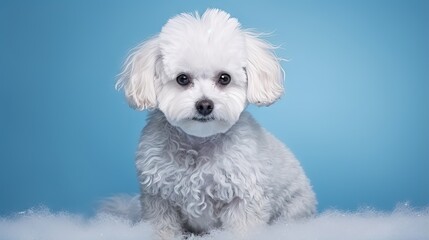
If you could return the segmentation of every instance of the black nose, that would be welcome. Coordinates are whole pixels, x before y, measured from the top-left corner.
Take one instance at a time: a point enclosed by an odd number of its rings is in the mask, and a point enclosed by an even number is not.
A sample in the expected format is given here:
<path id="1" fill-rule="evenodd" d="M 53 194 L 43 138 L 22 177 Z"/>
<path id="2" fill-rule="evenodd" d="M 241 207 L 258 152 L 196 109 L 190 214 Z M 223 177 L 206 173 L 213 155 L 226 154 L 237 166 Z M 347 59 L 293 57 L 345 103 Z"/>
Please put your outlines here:
<path id="1" fill-rule="evenodd" d="M 198 112 L 199 113 L 204 116 L 205 116 L 209 115 L 212 111 L 214 107 L 214 105 L 213 101 L 206 99 L 202 100 L 201 100 L 196 103 L 196 108 Z"/>

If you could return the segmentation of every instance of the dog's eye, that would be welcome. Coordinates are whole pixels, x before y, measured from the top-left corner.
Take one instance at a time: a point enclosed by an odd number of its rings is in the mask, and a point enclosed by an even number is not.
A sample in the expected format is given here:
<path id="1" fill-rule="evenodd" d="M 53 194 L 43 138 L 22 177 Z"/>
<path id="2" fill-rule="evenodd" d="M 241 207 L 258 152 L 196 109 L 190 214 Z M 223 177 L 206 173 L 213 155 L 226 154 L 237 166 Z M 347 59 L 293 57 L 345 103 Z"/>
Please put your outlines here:
<path id="1" fill-rule="evenodd" d="M 184 74 L 181 74 L 177 76 L 176 80 L 179 85 L 185 86 L 189 84 L 190 82 L 190 77 L 188 75 Z"/>
<path id="2" fill-rule="evenodd" d="M 219 77 L 219 81 L 218 79 L 219 84 L 224 85 L 228 85 L 230 83 L 231 79 L 230 75 L 225 73 L 222 73 Z"/>

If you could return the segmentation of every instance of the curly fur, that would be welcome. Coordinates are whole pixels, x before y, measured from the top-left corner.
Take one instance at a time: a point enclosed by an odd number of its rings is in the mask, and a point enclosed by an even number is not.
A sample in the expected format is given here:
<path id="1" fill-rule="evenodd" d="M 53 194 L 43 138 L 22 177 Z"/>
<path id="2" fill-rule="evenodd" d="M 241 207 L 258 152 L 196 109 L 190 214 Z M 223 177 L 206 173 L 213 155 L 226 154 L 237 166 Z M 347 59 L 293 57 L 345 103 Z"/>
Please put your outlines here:
<path id="1" fill-rule="evenodd" d="M 152 207 L 153 201 L 166 203 L 168 208 L 174 209 L 169 218 L 179 221 L 181 227 L 187 225 L 189 231 L 196 232 L 206 231 L 221 225 L 222 219 L 226 220 L 234 216 L 233 207 L 226 206 L 243 203 L 247 200 L 246 212 L 251 214 L 246 218 L 255 218 L 254 221 L 267 223 L 277 219 L 281 216 L 285 219 L 295 219 L 313 214 L 315 210 L 315 200 L 307 179 L 303 174 L 301 167 L 290 151 L 271 135 L 259 126 L 247 112 L 242 113 L 240 119 L 227 133 L 206 138 L 192 137 L 170 124 L 161 112 L 157 111 L 151 114 L 150 119 L 142 134 L 136 161 L 141 186 L 143 193 L 142 198 L 144 218 L 149 220 L 157 217 L 159 209 L 154 214 L 147 210 Z M 162 208 L 161 204 L 157 202 L 157 208 Z M 206 222 L 200 222 L 202 217 Z"/>
<path id="2" fill-rule="evenodd" d="M 158 239 L 171 239 L 186 232 L 201 233 L 220 227 L 236 232 L 240 236 L 249 229 L 270 223 L 279 219 L 292 220 L 310 216 L 315 212 L 316 199 L 308 180 L 299 163 L 290 151 L 278 140 L 258 125 L 250 115 L 244 111 L 247 104 L 268 105 L 276 101 L 283 92 L 283 74 L 282 69 L 269 44 L 259 39 L 257 35 L 241 29 L 239 22 L 223 11 L 212 9 L 206 11 L 202 16 L 183 14 L 169 20 L 159 35 L 144 43 L 131 53 L 117 86 L 123 87 L 130 105 L 141 110 L 146 108 L 157 109 L 149 115 L 149 120 L 142 133 L 136 159 L 136 163 L 141 190 L 142 217 L 153 224 Z M 203 117 L 194 106 L 202 99 L 210 99 L 213 103 L 213 110 L 204 122 L 194 120 Z M 223 86 L 217 83 L 218 73 L 228 73 L 232 79 L 230 84 Z M 179 85 L 175 80 L 177 75 L 187 73 L 192 82 L 186 86 Z"/>

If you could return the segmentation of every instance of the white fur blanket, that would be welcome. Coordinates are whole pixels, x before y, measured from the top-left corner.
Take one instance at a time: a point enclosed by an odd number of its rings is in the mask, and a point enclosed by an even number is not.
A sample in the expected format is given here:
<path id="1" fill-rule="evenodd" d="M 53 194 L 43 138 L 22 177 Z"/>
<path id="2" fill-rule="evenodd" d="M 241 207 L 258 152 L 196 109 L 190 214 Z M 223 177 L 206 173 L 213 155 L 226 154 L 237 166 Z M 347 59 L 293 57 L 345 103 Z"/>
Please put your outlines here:
<path id="1" fill-rule="evenodd" d="M 63 212 L 52 212 L 45 208 L 41 208 L 30 210 L 7 217 L 0 217 L 0 240 L 77 240 L 92 240 L 103 239 L 119 240 L 139 240 L 150 239 L 152 232 L 150 227 L 147 223 L 135 221 L 139 211 L 136 197 L 119 197 L 110 199 L 98 213 L 91 217 Z M 393 212 L 384 212 L 368 209 L 355 212 L 346 212 L 334 210 L 326 211 L 319 214 L 314 218 L 303 222 L 291 223 L 277 223 L 264 229 L 260 229 L 251 234 L 251 239 L 281 240 L 285 239 L 304 240 L 325 240 L 345 239 L 349 240 L 366 239 L 382 240 L 386 239 L 409 240 L 422 240 L 429 239 L 429 208 L 416 210 L 405 204 L 400 204 Z M 187 239 L 197 240 L 212 239 L 231 240 L 235 238 L 227 232 L 221 231 L 215 231 L 208 235 L 198 237 L 194 236 Z"/>

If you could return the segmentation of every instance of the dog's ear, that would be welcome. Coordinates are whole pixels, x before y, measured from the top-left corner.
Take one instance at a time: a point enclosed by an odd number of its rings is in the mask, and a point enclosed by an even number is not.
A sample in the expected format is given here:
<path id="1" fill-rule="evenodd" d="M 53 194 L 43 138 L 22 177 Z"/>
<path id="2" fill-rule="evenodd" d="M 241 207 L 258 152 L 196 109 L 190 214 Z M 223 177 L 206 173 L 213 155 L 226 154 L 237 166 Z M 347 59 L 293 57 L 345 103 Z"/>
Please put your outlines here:
<path id="1" fill-rule="evenodd" d="M 158 44 L 158 38 L 154 37 L 133 49 L 124 64 L 123 71 L 120 73 L 119 78 L 116 84 L 116 89 L 124 89 L 125 95 L 131 107 L 138 110 L 153 109 L 157 107 L 156 93 L 154 81 L 157 75 L 156 72 L 156 63 L 160 58 L 160 54 Z"/>
<path id="2" fill-rule="evenodd" d="M 284 75 L 278 59 L 273 52 L 274 47 L 268 43 L 258 38 L 256 34 L 250 32 L 246 32 L 247 62 L 246 71 L 248 80 L 247 99 L 249 103 L 251 103 L 262 106 L 267 106 L 273 103 L 278 99 L 279 99 L 283 92 L 283 81 Z"/>

